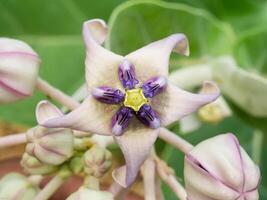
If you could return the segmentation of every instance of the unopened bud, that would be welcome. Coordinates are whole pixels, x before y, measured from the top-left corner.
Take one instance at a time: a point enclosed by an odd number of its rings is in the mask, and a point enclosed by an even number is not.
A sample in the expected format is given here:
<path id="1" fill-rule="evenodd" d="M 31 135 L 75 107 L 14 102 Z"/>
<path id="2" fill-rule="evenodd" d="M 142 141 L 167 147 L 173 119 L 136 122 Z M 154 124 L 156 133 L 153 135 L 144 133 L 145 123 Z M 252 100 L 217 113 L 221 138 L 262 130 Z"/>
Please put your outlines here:
<path id="1" fill-rule="evenodd" d="M 60 128 L 46 128 L 39 126 L 30 129 L 27 133 L 27 138 L 28 142 L 26 146 L 26 152 L 30 155 L 35 157 L 39 160 L 44 163 L 53 165 L 57 165 L 61 164 L 67 160 L 73 155 L 74 145 L 74 137 L 70 129 Z"/>
<path id="2" fill-rule="evenodd" d="M 217 100 L 199 109 L 198 114 L 198 115 L 202 121 L 210 123 L 216 123 L 222 121 L 225 117 L 229 117 L 232 114 L 230 109 L 228 105 L 225 100 L 221 97 L 220 96 Z"/>
<path id="3" fill-rule="evenodd" d="M 7 200 L 15 199 L 26 200 L 32 200 L 37 193 L 38 193 L 39 189 L 36 185 L 32 184 L 32 182 L 24 176 L 18 173 L 12 173 L 5 175 L 0 181 L 0 199 Z"/>
<path id="4" fill-rule="evenodd" d="M 98 178 L 102 177 L 110 168 L 112 164 L 112 155 L 109 151 L 104 148 L 95 145 L 86 152 L 84 156 L 84 163 L 85 171 L 87 174 L 92 176 Z"/>
<path id="5" fill-rule="evenodd" d="M 187 196 L 188 200 L 204 200 L 208 199 L 229 200 L 258 200 L 258 189 L 260 177 L 260 173 L 259 169 L 240 145 L 236 137 L 232 134 L 224 134 L 205 140 L 196 146 L 186 155 L 184 173 Z"/>
<path id="6" fill-rule="evenodd" d="M 25 171 L 30 174 L 38 174 L 42 175 L 49 174 L 57 170 L 57 167 L 53 165 L 43 163 L 36 158 L 26 153 L 24 153 L 22 157 L 21 164 Z"/>
<path id="7" fill-rule="evenodd" d="M 36 84 L 39 68 L 40 60 L 36 52 L 34 52 L 32 48 L 27 44 L 21 41 L 13 39 L 7 38 L 0 38 L 0 103 L 8 103 L 16 101 L 31 96 L 34 90 Z"/>

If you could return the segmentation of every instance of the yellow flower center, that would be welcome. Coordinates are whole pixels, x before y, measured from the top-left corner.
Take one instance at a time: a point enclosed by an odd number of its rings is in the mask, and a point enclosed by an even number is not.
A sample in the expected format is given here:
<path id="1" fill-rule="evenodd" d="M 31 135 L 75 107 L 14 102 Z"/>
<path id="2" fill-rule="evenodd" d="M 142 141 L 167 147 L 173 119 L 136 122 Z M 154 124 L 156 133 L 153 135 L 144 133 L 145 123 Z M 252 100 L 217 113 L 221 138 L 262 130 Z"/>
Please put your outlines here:
<path id="1" fill-rule="evenodd" d="M 124 102 L 124 106 L 132 108 L 133 110 L 137 112 L 142 106 L 148 102 L 148 101 L 144 95 L 141 88 L 139 88 L 135 89 L 127 90 L 126 93 Z"/>

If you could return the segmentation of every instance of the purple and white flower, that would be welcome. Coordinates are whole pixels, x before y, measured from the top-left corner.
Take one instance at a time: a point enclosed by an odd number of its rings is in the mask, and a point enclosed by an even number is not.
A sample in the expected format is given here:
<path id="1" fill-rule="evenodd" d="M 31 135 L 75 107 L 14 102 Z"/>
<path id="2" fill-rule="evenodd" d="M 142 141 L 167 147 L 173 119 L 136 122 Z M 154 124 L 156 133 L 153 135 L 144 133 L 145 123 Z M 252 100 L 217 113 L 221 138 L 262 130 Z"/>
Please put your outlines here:
<path id="1" fill-rule="evenodd" d="M 125 187 L 130 186 L 135 179 L 141 166 L 151 151 L 152 147 L 158 136 L 159 132 L 159 126 L 164 127 L 195 111 L 202 106 L 215 100 L 219 95 L 219 90 L 215 85 L 209 82 L 205 83 L 201 94 L 195 94 L 182 90 L 168 82 L 168 75 L 169 57 L 172 51 L 176 52 L 183 55 L 189 55 L 189 51 L 187 39 L 184 34 L 174 34 L 158 41 L 149 44 L 125 56 L 118 55 L 106 49 L 101 46 L 105 39 L 107 34 L 107 27 L 104 21 L 97 19 L 85 22 L 83 28 L 83 34 L 86 47 L 86 81 L 89 94 L 80 107 L 64 116 L 56 117 L 46 120 L 39 120 L 39 124 L 48 127 L 63 127 L 86 132 L 91 132 L 96 134 L 113 136 L 123 152 L 127 164 L 114 172 L 114 176 L 115 180 Z"/>

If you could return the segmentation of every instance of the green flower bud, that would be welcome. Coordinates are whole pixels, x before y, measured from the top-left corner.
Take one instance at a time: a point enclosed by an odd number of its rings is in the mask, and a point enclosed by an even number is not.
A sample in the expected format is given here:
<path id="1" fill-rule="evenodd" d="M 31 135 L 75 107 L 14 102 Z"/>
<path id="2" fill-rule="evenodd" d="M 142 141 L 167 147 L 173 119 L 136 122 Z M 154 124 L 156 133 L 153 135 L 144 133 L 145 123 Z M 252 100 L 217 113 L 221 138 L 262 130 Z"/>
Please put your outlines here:
<path id="1" fill-rule="evenodd" d="M 102 177 L 110 168 L 112 164 L 112 155 L 109 151 L 104 148 L 95 145 L 84 154 L 84 167 L 85 171 L 87 174 L 92 176 L 98 178 Z"/>
<path id="2" fill-rule="evenodd" d="M 34 199 L 34 196 L 38 193 L 39 189 L 38 187 L 31 182 L 24 176 L 18 173 L 12 173 L 5 175 L 0 181 L 0 199 L 7 200 L 15 199 L 26 200 L 30 200 Z"/>
<path id="3" fill-rule="evenodd" d="M 74 174 L 80 174 L 83 170 L 84 165 L 83 158 L 82 156 L 75 156 L 70 160 L 69 165 L 69 167 Z"/>
<path id="4" fill-rule="evenodd" d="M 26 153 L 24 153 L 22 157 L 21 164 L 24 169 L 27 173 L 34 174 L 38 174 L 42 175 L 51 173 L 57 170 L 57 167 L 53 165 L 43 163 L 36 158 Z"/>
<path id="5" fill-rule="evenodd" d="M 80 189 L 68 197 L 67 200 L 114 200 L 114 199 L 112 194 L 108 192 L 101 191 L 89 189 L 85 187 L 81 187 Z"/>
<path id="6" fill-rule="evenodd" d="M 35 157 L 42 162 L 48 164 L 55 165 L 59 165 L 67 160 L 73 155 L 74 145 L 74 137 L 70 129 L 60 128 L 46 128 L 39 126 L 30 129 L 27 133 L 27 137 L 28 143 L 26 146 L 26 152 L 30 155 Z"/>

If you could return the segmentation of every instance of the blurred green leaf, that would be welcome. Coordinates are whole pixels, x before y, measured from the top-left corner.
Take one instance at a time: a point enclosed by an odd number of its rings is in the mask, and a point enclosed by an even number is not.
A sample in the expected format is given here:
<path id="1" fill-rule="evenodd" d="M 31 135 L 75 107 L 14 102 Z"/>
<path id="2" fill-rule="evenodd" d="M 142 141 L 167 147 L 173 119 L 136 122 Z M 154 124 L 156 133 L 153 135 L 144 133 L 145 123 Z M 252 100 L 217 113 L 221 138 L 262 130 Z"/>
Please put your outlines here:
<path id="1" fill-rule="evenodd" d="M 110 32 L 107 42 L 107 47 L 120 54 L 126 54 L 151 42 L 152 41 L 160 39 L 174 33 L 182 32 L 186 34 L 190 43 L 191 54 L 190 59 L 197 59 L 205 57 L 218 55 L 231 52 L 233 41 L 234 43 L 235 37 L 231 28 L 227 25 L 217 20 L 210 14 L 203 10 L 194 8 L 186 5 L 162 2 L 162 1 L 137 0 L 125 3 L 116 8 L 112 14 L 109 22 Z"/>
<path id="2" fill-rule="evenodd" d="M 81 31 L 82 23 L 88 19 L 97 17 L 107 19 L 113 8 L 124 0 L 104 0 L 100 1 L 94 0 L 89 1 L 85 0 L 60 0 L 56 1 L 50 0 L 45 1 L 39 0 L 5 0 L 0 2 L 0 37 L 11 37 L 23 40 L 31 45 L 35 49 L 42 59 L 42 64 L 40 70 L 41 77 L 47 80 L 53 85 L 70 94 L 74 92 L 84 81 L 84 46 L 82 40 Z M 0 105 L 0 118 L 8 121 L 31 125 L 35 125 L 35 107 L 38 101 L 47 97 L 36 91 L 34 97 L 23 101 L 8 105 Z"/>
<path id="3" fill-rule="evenodd" d="M 236 1 L 228 0 L 200 0 L 202 1 L 196 0 L 167 0 L 173 2 L 185 3 L 186 4 L 209 11 L 211 13 L 219 19 L 231 24 L 235 31 L 239 34 L 252 28 L 256 26 L 264 26 L 267 22 L 267 15 L 266 11 L 267 5 L 267 0 L 234 0 Z"/>
<path id="4" fill-rule="evenodd" d="M 234 54 L 236 59 L 240 66 L 245 68 L 256 72 L 259 73 L 267 78 L 267 50 L 266 46 L 267 42 L 267 30 L 266 26 L 261 27 L 263 28 L 257 28 L 253 30 L 247 32 L 240 37 L 235 46 Z"/>

